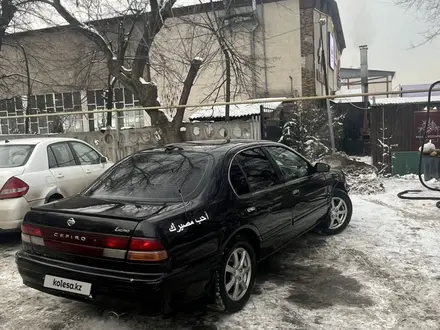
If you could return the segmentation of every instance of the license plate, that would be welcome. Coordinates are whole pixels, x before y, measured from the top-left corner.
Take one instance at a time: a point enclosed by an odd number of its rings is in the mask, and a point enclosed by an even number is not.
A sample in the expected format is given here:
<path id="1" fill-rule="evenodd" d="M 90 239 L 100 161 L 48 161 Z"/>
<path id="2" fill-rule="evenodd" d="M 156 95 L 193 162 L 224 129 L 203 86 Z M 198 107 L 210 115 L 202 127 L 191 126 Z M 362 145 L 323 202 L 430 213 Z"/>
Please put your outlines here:
<path id="1" fill-rule="evenodd" d="M 91 291 L 91 284 L 85 282 L 58 277 L 52 276 L 47 274 L 44 279 L 44 287 L 58 290 L 77 294 L 82 295 L 89 296 Z"/>

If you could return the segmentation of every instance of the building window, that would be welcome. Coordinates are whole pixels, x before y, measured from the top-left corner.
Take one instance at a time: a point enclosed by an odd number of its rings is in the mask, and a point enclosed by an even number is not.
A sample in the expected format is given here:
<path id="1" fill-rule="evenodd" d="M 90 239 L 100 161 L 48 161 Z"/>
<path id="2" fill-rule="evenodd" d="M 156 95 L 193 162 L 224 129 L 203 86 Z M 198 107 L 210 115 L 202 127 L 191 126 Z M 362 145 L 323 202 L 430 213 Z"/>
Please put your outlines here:
<path id="1" fill-rule="evenodd" d="M 21 116 L 24 114 L 22 98 L 20 97 L 16 97 L 14 98 L 0 101 L 0 117 L 15 116 Z M 24 118 L 11 118 L 9 119 L 1 119 L 0 124 L 0 134 L 25 134 L 25 125 Z"/>
<path id="2" fill-rule="evenodd" d="M 113 96 L 113 109 L 119 109 L 137 107 L 139 106 L 139 100 L 128 88 L 115 88 Z M 104 90 L 87 91 L 87 105 L 89 111 L 98 110 L 106 109 L 106 94 Z M 123 126 L 127 127 L 140 128 L 145 126 L 144 119 L 144 111 L 140 110 L 136 111 L 124 112 L 123 121 Z M 98 113 L 100 114 L 89 115 L 90 130 L 92 127 L 96 130 L 106 127 L 106 123 L 107 113 Z M 117 116 L 117 112 L 112 112 L 112 126 L 115 127 Z"/>

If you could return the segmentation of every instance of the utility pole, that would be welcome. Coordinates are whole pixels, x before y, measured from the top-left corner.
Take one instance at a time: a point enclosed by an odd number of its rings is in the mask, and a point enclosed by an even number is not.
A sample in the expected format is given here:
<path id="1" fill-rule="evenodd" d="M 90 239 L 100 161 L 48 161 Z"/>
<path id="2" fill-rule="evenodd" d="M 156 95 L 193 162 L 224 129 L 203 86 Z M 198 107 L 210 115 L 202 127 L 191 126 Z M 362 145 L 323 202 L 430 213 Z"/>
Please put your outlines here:
<path id="1" fill-rule="evenodd" d="M 322 61 L 321 65 L 323 66 L 325 84 L 325 88 L 326 96 L 329 96 L 329 91 L 327 71 L 327 64 L 325 54 L 324 42 L 323 37 L 323 28 L 325 24 L 326 26 L 326 19 L 322 17 L 319 21 L 320 27 L 320 39 L 321 47 Z M 332 153 L 336 152 L 334 132 L 333 125 L 333 120 L 331 110 L 329 97 L 326 100 L 327 113 L 328 117 L 329 135 L 330 133 L 331 147 Z"/>

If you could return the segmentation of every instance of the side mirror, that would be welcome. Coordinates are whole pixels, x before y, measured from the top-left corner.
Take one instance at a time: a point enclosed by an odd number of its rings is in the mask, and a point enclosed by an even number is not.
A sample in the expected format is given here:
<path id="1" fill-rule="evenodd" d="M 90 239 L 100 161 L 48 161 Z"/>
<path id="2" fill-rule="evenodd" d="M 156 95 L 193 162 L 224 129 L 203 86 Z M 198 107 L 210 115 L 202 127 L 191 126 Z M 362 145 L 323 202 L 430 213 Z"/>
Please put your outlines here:
<path id="1" fill-rule="evenodd" d="M 107 163 L 108 159 L 107 161 L 107 157 L 103 156 L 102 156 L 100 160 L 100 163 L 103 164 Z"/>
<path id="2" fill-rule="evenodd" d="M 315 167 L 316 172 L 319 173 L 329 172 L 330 170 L 330 165 L 329 165 L 325 163 L 316 163 L 314 167 Z"/>

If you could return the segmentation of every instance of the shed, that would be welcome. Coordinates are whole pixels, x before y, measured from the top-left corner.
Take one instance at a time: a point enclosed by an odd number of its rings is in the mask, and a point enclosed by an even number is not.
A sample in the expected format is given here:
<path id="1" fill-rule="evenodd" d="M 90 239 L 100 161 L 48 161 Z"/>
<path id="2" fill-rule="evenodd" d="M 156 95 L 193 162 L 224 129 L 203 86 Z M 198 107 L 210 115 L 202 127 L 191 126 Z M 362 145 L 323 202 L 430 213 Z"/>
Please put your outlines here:
<path id="1" fill-rule="evenodd" d="M 396 97 L 394 98 L 374 99 L 371 105 L 370 127 L 371 145 L 371 151 L 373 160 L 373 164 L 379 168 L 384 168 L 385 172 L 397 174 L 406 174 L 404 173 L 397 173 L 392 171 L 392 162 L 397 167 L 402 168 L 401 162 L 411 164 L 418 161 L 418 149 L 422 142 L 422 138 L 427 112 L 427 105 L 428 101 L 427 97 Z M 436 146 L 440 148 L 440 96 L 432 96 L 432 102 L 427 139 L 431 139 Z"/>

